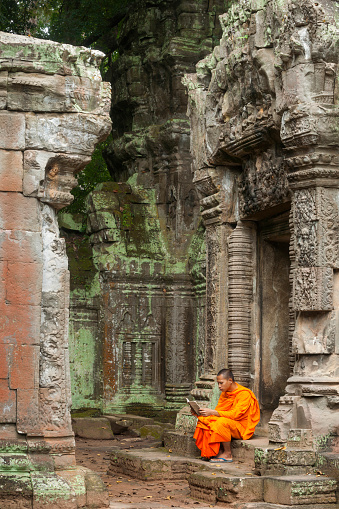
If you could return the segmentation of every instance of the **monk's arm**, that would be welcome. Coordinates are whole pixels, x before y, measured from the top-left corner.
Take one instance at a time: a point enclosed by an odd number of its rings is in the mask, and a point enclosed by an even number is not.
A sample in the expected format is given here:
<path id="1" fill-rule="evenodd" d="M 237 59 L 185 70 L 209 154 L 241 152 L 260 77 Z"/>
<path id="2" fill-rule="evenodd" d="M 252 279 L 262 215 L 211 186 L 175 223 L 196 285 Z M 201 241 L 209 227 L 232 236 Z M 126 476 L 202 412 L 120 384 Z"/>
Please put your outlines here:
<path id="1" fill-rule="evenodd" d="M 238 420 L 243 416 L 250 406 L 252 398 L 250 392 L 244 391 L 239 394 L 236 398 L 231 409 L 227 411 L 222 411 L 222 409 L 218 407 L 218 412 L 219 416 L 229 418 L 233 420 Z"/>
<path id="2" fill-rule="evenodd" d="M 220 415 L 218 411 L 216 410 L 205 408 L 201 408 L 200 411 L 200 415 L 205 416 L 210 416 L 212 415 L 220 417 Z"/>

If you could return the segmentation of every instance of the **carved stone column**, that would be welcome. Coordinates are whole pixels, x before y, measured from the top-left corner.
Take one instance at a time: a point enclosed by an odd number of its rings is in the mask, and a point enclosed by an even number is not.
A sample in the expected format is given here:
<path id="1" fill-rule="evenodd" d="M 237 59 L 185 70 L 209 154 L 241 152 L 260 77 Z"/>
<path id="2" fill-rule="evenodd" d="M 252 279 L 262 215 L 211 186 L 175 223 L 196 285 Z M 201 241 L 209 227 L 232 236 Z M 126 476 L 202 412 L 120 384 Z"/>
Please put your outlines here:
<path id="1" fill-rule="evenodd" d="M 237 381 L 243 385 L 250 386 L 251 359 L 252 331 L 252 324 L 254 289 L 255 269 L 255 227 L 250 221 L 242 223 L 240 221 L 229 239 L 228 276 L 228 352 L 228 366 L 233 372 Z"/>
<path id="2" fill-rule="evenodd" d="M 102 487 L 95 474 L 76 466 L 74 434 L 71 425 L 70 409 L 71 405 L 68 348 L 69 278 L 64 240 L 60 238 L 56 211 L 70 203 L 73 199 L 69 192 L 76 183 L 74 175 L 88 163 L 96 143 L 106 138 L 110 130 L 108 111 L 110 90 L 101 80 L 98 67 L 103 54 L 93 51 L 30 38 L 0 33 L 1 62 L 0 67 L 1 106 L 0 119 L 0 354 L 1 359 L 0 378 L 0 478 L 1 484 L 0 507 L 12 507 L 14 494 L 18 507 L 57 507 L 108 506 Z M 97 483 L 98 492 L 94 494 L 90 485 Z"/>
<path id="3" fill-rule="evenodd" d="M 293 375 L 289 378 L 286 391 L 270 421 L 270 440 L 275 441 L 286 441 L 290 427 L 311 429 L 317 445 L 339 434 L 339 347 L 338 343 L 339 325 L 339 245 L 338 241 L 339 197 L 339 158 L 338 125 L 339 117 L 337 84 L 337 54 L 331 50 L 333 40 L 338 39 L 338 28 L 335 21 L 334 5 L 307 2 L 303 8 L 295 5 L 290 6 L 290 21 L 283 26 L 285 34 L 277 48 L 277 55 L 281 64 L 281 87 L 278 93 L 278 101 L 282 110 L 281 139 L 285 146 L 286 164 L 289 171 L 288 180 L 292 191 L 291 234 L 291 267 L 293 286 L 292 303 L 296 316 L 292 345 L 296 358 Z"/>

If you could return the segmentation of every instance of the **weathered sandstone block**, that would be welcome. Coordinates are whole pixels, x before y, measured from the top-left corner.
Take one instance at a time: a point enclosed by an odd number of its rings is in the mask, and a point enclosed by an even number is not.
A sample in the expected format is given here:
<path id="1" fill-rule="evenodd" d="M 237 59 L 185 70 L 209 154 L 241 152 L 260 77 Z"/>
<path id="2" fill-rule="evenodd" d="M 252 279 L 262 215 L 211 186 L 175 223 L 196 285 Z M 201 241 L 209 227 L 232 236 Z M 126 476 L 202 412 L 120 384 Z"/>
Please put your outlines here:
<path id="1" fill-rule="evenodd" d="M 22 192 L 23 167 L 22 154 L 21 152 L 14 151 L 0 150 L 0 191 L 12 191 Z"/>

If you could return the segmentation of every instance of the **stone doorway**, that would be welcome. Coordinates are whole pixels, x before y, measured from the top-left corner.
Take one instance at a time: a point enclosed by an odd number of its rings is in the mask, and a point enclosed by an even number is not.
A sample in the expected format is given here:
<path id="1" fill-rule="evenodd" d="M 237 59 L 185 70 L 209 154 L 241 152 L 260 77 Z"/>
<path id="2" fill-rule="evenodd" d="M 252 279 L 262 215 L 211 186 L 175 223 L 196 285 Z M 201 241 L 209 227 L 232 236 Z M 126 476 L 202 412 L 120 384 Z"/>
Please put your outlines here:
<path id="1" fill-rule="evenodd" d="M 257 277 L 258 284 L 257 295 L 257 326 L 259 342 L 255 341 L 255 351 L 252 357 L 254 364 L 252 371 L 254 375 L 254 388 L 259 396 L 262 415 L 261 426 L 265 429 L 273 411 L 278 405 L 280 396 L 284 394 L 286 383 L 294 363 L 291 352 L 291 337 L 294 325 L 294 314 L 291 310 L 290 301 L 291 290 L 290 285 L 290 268 L 289 245 L 290 236 L 289 225 L 289 210 L 276 216 L 258 222 L 258 254 Z"/>

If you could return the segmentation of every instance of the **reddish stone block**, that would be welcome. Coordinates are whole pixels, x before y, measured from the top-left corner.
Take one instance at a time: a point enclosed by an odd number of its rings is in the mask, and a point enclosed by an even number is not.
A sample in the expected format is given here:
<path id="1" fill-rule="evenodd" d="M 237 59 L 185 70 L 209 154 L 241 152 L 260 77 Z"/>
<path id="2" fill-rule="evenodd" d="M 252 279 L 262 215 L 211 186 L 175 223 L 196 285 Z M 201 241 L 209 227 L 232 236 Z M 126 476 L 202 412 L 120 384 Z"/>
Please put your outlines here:
<path id="1" fill-rule="evenodd" d="M 12 361 L 12 357 L 14 345 L 12 344 L 6 344 L 0 343 L 0 379 L 4 379 L 9 377 L 9 367 Z"/>
<path id="2" fill-rule="evenodd" d="M 68 469 L 71 467 L 75 467 L 76 463 L 75 454 L 67 455 L 59 455 L 59 454 L 53 456 L 54 462 L 54 466 L 55 470 L 63 470 Z"/>
<path id="3" fill-rule="evenodd" d="M 6 301 L 12 304 L 31 305 L 40 305 L 41 301 L 42 283 L 42 264 L 34 263 L 8 262 L 8 269 L 6 281 Z"/>
<path id="4" fill-rule="evenodd" d="M 42 254 L 42 247 L 41 234 L 37 232 L 25 231 L 16 231 L 9 230 L 0 232 L 0 260 L 4 260 L 24 262 L 37 262 L 41 260 Z"/>
<path id="5" fill-rule="evenodd" d="M 40 345 L 40 333 L 41 311 L 40 306 L 27 306 L 16 304 L 7 304 L 4 300 L 0 301 L 0 343 L 31 344 Z"/>
<path id="6" fill-rule="evenodd" d="M 0 191 L 13 191 L 22 192 L 23 184 L 23 155 L 21 151 L 14 151 L 0 150 Z"/>
<path id="7" fill-rule="evenodd" d="M 5 290 L 5 282 L 7 274 L 7 262 L 1 262 L 0 260 L 0 302 L 6 301 L 5 300 L 6 295 Z"/>
<path id="8" fill-rule="evenodd" d="M 0 379 L 0 407 L 1 423 L 12 423 L 16 421 L 16 390 L 10 390 L 8 384 L 8 379 Z"/>
<path id="9" fill-rule="evenodd" d="M 39 346 L 27 345 L 14 346 L 13 359 L 10 369 L 9 385 L 11 389 L 34 389 L 39 387 L 39 358 L 40 350 Z"/>
<path id="10" fill-rule="evenodd" d="M 17 443 L 22 440 L 22 436 L 17 433 L 16 425 L 13 423 L 9 423 L 11 424 L 2 424 L 1 427 L 1 438 L 2 442 L 4 441 L 8 441 L 11 443 L 15 442 Z M 25 438 L 23 442 L 26 442 Z"/>
<path id="11" fill-rule="evenodd" d="M 0 192 L 0 230 L 19 230 L 41 232 L 40 220 L 39 201 L 35 198 L 24 197 L 21 193 L 11 192 Z"/>
<path id="12" fill-rule="evenodd" d="M 17 389 L 17 431 L 20 433 L 26 433 L 37 436 L 42 435 L 41 429 L 39 425 L 39 418 L 38 395 L 38 390 L 30 389 L 27 390 L 23 389 Z"/>
<path id="13" fill-rule="evenodd" d="M 25 147 L 25 115 L 21 113 L 10 113 L 6 111 L 0 111 L 0 148 L 14 150 L 23 150 Z"/>

